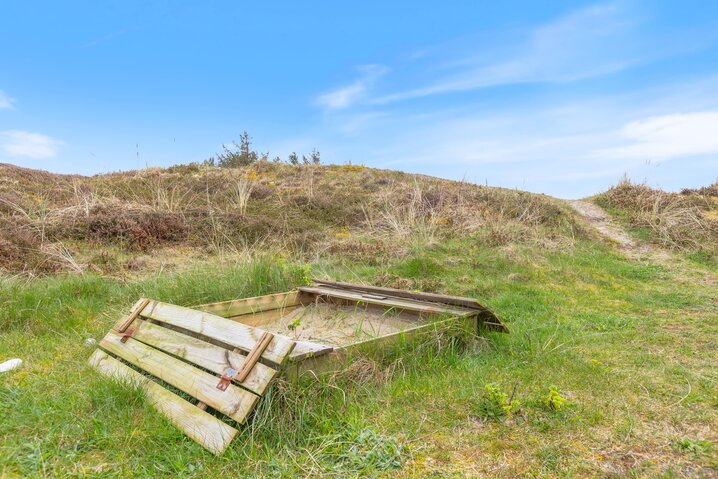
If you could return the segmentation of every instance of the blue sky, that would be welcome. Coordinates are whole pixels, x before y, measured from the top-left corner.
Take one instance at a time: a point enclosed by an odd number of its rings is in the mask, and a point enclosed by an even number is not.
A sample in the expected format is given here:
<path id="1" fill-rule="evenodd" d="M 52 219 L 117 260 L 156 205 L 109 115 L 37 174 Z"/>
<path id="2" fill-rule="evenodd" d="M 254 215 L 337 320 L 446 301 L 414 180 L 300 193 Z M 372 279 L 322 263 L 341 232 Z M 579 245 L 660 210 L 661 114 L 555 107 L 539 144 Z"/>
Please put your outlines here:
<path id="1" fill-rule="evenodd" d="M 542 192 L 565 198 L 582 197 L 603 190 L 626 173 L 634 179 L 672 190 L 708 184 L 718 179 L 718 1 L 533 2 L 529 1 L 467 2 L 218 2 L 87 1 L 49 2 L 8 0 L 0 8 L 0 161 L 59 172 L 88 174 L 204 160 L 247 129 L 258 150 L 285 157 L 293 150 L 301 154 L 318 147 L 325 162 L 362 164 Z"/>

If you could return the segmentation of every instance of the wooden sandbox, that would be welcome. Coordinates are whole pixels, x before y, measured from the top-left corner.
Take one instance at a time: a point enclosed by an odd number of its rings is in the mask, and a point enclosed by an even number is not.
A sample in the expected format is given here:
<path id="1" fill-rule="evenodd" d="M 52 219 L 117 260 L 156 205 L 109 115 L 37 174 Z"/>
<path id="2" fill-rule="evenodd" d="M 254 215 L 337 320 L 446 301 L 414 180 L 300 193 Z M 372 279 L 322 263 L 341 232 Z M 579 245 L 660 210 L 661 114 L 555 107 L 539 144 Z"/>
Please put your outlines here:
<path id="1" fill-rule="evenodd" d="M 327 281 L 316 280 L 313 286 L 271 295 L 206 304 L 188 308 L 146 299 L 139 300 L 128 315 L 120 320 L 102 340 L 90 359 L 90 364 L 102 374 L 142 387 L 149 402 L 188 436 L 216 454 L 222 453 L 239 431 L 233 424 L 244 424 L 271 381 L 281 372 L 296 376 L 310 370 L 315 373 L 340 368 L 352 354 L 385 350 L 397 342 L 406 342 L 425 333 L 457 326 L 477 332 L 482 328 L 505 331 L 505 327 L 493 313 L 473 299 Z"/>

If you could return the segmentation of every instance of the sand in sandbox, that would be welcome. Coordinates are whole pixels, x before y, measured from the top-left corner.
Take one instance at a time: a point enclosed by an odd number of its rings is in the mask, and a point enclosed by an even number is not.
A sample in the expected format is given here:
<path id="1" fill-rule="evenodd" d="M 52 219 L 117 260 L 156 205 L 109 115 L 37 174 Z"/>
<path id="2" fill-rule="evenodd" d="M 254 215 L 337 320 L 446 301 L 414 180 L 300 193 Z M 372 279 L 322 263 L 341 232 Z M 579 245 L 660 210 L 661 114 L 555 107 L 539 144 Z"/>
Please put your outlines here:
<path id="1" fill-rule="evenodd" d="M 408 313 L 392 311 L 388 312 L 377 308 L 367 308 L 326 303 L 316 303 L 297 309 L 273 322 L 261 325 L 262 329 L 275 333 L 287 336 L 296 340 L 307 341 L 334 346 L 344 346 L 354 343 L 402 331 L 425 323 L 415 315 Z"/>

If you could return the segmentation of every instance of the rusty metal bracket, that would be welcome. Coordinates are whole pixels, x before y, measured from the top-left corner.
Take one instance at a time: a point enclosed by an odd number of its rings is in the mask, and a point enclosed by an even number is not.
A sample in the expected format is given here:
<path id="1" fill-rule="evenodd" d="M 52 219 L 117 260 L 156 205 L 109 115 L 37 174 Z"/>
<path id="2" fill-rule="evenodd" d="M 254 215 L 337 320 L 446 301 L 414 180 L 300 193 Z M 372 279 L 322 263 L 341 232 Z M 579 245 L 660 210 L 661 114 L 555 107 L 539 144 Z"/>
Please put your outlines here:
<path id="1" fill-rule="evenodd" d="M 235 378 L 237 371 L 231 368 L 228 368 L 225 373 L 221 377 L 219 382 L 216 387 L 224 392 L 226 390 L 231 382 Z"/>
<path id="2" fill-rule="evenodd" d="M 126 343 L 128 338 L 130 338 L 134 332 L 134 329 L 129 329 L 124 332 L 120 333 L 119 334 L 121 343 Z"/>
<path id="3" fill-rule="evenodd" d="M 221 377 L 216 387 L 224 392 L 229 387 L 230 383 L 234 380 L 240 383 L 244 382 L 251 371 L 274 337 L 274 335 L 268 332 L 264 332 L 259 340 L 244 360 L 238 371 L 236 371 L 229 367 Z"/>

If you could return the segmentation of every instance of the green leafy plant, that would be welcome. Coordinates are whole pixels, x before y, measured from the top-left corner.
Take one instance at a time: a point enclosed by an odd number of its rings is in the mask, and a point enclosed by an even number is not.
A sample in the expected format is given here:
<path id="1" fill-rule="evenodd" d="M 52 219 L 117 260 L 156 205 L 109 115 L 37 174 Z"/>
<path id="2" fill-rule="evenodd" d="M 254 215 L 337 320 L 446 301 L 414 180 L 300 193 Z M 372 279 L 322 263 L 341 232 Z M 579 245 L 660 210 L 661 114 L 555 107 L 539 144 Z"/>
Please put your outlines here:
<path id="1" fill-rule="evenodd" d="M 301 322 L 300 318 L 294 318 L 287 326 L 288 330 L 292 332 L 293 334 L 294 339 L 297 340 L 298 338 L 298 328 L 300 327 L 301 323 Z"/>
<path id="2" fill-rule="evenodd" d="M 296 272 L 295 279 L 298 285 L 308 285 L 313 282 L 312 277 L 312 268 L 308 265 L 304 264 L 296 267 Z"/>
<path id="3" fill-rule="evenodd" d="M 484 393 L 476 405 L 476 411 L 479 416 L 484 418 L 498 420 L 511 416 L 520 410 L 521 403 L 513 399 L 516 388 L 515 386 L 510 396 L 505 393 L 494 383 L 485 384 Z"/>
<path id="4" fill-rule="evenodd" d="M 544 407 L 552 411 L 559 411 L 565 406 L 567 401 L 566 398 L 562 397 L 559 392 L 557 386 L 550 386 L 548 396 L 544 398 L 543 403 Z"/>
<path id="5" fill-rule="evenodd" d="M 683 452 L 688 452 L 697 455 L 705 454 L 711 451 L 713 447 L 713 442 L 706 440 L 695 440 L 685 437 L 680 439 L 673 442 L 673 447 L 677 450 Z"/>

